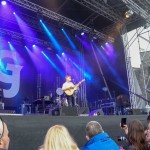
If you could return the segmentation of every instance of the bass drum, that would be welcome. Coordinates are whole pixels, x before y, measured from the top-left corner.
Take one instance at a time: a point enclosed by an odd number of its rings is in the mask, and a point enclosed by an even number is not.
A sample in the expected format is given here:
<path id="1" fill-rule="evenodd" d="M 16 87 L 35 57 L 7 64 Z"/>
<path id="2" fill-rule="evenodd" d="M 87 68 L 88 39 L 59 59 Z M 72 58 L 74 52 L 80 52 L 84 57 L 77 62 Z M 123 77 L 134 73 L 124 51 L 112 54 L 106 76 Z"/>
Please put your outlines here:
<path id="1" fill-rule="evenodd" d="M 62 88 L 57 88 L 56 91 L 56 95 L 57 93 L 60 97 L 63 93 L 63 92 Z"/>

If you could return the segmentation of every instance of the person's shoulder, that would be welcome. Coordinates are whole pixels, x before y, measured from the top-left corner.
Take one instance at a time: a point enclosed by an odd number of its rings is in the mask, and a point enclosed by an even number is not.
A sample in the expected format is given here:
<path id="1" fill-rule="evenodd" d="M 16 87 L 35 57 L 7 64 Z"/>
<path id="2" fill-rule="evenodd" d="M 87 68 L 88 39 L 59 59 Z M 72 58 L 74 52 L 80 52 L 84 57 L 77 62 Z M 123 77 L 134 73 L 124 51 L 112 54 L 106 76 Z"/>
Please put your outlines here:
<path id="1" fill-rule="evenodd" d="M 132 146 L 129 146 L 127 150 L 136 150 L 135 146 L 131 145 Z"/>
<path id="2" fill-rule="evenodd" d="M 91 150 L 87 147 L 89 146 L 83 146 L 81 150 Z"/>

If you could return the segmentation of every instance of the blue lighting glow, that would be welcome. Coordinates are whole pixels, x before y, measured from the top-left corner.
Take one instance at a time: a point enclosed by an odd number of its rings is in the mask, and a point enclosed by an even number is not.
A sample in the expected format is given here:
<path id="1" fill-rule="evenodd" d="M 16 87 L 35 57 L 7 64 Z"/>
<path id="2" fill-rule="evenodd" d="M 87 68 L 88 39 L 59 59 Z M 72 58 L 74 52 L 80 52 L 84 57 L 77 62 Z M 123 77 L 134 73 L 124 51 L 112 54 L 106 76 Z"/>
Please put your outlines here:
<path id="1" fill-rule="evenodd" d="M 11 51 L 15 51 L 15 49 L 9 41 L 8 40 L 9 47 Z"/>
<path id="2" fill-rule="evenodd" d="M 29 48 L 26 46 L 24 46 L 27 51 L 30 52 Z"/>
<path id="3" fill-rule="evenodd" d="M 14 15 L 17 13 L 13 12 Z"/>
<path id="4" fill-rule="evenodd" d="M 74 66 L 81 72 L 83 72 L 82 68 L 76 63 L 71 60 Z M 89 80 L 91 80 L 91 75 L 86 72 L 84 72 L 84 77 Z"/>
<path id="5" fill-rule="evenodd" d="M 76 46 L 75 45 L 72 41 L 70 37 L 68 36 L 67 32 L 63 29 L 62 31 L 65 36 L 67 39 L 71 47 L 75 50 L 77 50 Z"/>
<path id="6" fill-rule="evenodd" d="M 61 46 L 60 45 L 50 30 L 43 22 L 44 21 L 40 21 L 41 24 L 46 33 L 53 44 L 58 51 L 61 52 L 62 50 Z"/>
<path id="7" fill-rule="evenodd" d="M 31 47 L 35 48 L 37 46 L 35 44 Z"/>
<path id="8" fill-rule="evenodd" d="M 101 44 L 101 47 L 104 51 L 104 48 Z"/>
<path id="9" fill-rule="evenodd" d="M 17 54 L 17 53 L 13 45 L 8 41 L 8 44 L 11 51 L 14 52 L 15 56 L 14 54 L 13 56 L 15 63 L 15 64 L 19 64 L 19 61 L 16 54 Z"/>
<path id="10" fill-rule="evenodd" d="M 41 52 L 43 55 L 48 61 L 56 70 L 63 78 L 65 75 L 60 68 L 57 67 L 55 63 L 54 65 L 54 62 L 49 58 L 45 52 L 41 51 Z"/>
<path id="11" fill-rule="evenodd" d="M 120 84 L 120 85 L 124 86 L 124 82 L 123 81 L 116 71 L 115 69 L 111 64 L 111 63 L 102 52 L 94 42 L 93 44 L 94 46 L 100 55 L 103 60 L 106 64 L 108 68 L 116 79 L 117 79 Z"/>

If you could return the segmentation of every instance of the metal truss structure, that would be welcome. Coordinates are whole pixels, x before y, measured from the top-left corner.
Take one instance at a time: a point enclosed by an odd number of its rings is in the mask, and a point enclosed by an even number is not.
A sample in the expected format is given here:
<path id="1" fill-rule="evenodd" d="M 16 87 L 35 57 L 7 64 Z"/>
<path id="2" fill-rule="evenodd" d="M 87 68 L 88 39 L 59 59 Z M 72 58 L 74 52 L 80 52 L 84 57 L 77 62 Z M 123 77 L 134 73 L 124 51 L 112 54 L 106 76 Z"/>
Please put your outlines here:
<path id="1" fill-rule="evenodd" d="M 149 101 L 148 101 L 150 98 L 150 63 L 149 56 L 150 58 L 150 48 L 149 50 L 150 43 L 148 39 L 150 38 L 150 30 L 144 29 L 144 27 L 137 28 L 134 34 L 130 40 L 128 40 L 127 30 L 126 32 L 125 28 L 122 32 L 123 39 L 124 43 L 124 48 L 126 60 L 126 65 L 128 78 L 129 90 L 130 96 L 130 100 L 132 108 L 137 108 L 139 109 L 144 108 Z M 133 45 L 136 41 L 136 44 L 139 48 L 139 50 L 137 49 L 139 51 L 141 63 L 140 68 L 133 68 L 131 65 L 131 58 L 130 54 L 132 43 Z M 144 41 L 144 44 L 145 48 L 143 48 L 142 42 Z M 146 38 L 142 35 L 147 34 Z"/>
<path id="2" fill-rule="evenodd" d="M 24 44 L 25 41 L 31 44 L 35 43 L 33 44 L 38 45 L 42 47 L 42 46 L 45 47 L 54 52 L 55 50 L 51 42 L 45 41 L 41 39 L 32 37 L 26 35 L 20 34 L 20 33 L 9 30 L 8 29 L 0 28 L 0 31 L 1 35 L 6 36 L 10 36 L 10 40 L 11 38 L 13 42 L 14 40 L 14 43 L 20 45 Z M 67 47 L 63 47 L 63 49 L 65 49 L 67 51 L 73 51 Z"/>
<path id="3" fill-rule="evenodd" d="M 119 13 L 120 12 L 118 12 L 102 0 L 73 0 L 80 4 L 86 7 L 99 14 L 100 15 L 101 15 L 110 20 L 114 22 L 120 21 L 118 22 L 123 22 L 123 19 Z"/>
<path id="4" fill-rule="evenodd" d="M 27 0 L 7 0 L 10 2 L 27 9 L 37 13 L 39 13 L 46 17 L 47 17 L 56 21 L 60 21 L 64 23 L 64 24 L 69 26 L 73 28 L 81 31 L 81 30 L 87 33 L 93 32 L 91 28 L 81 24 L 68 18 L 61 15 L 45 8 L 38 5 Z M 96 30 L 94 30 L 94 33 L 98 38 L 106 40 L 104 39 L 107 39 L 109 41 L 114 41 L 114 39 L 110 37 L 108 37 L 104 34 Z"/>
<path id="5" fill-rule="evenodd" d="M 146 22 L 150 24 L 150 14 L 149 16 L 148 11 L 145 10 L 141 7 L 135 2 L 132 0 L 122 0 L 126 5 L 127 7 L 138 15 L 139 15 L 144 18 Z M 144 0 L 141 2 L 143 3 Z"/>
<path id="6" fill-rule="evenodd" d="M 124 50 L 125 56 L 126 66 L 128 79 L 129 93 L 130 91 L 135 92 L 135 86 L 133 78 L 134 78 L 133 75 L 134 77 L 133 73 L 133 69 L 131 65 L 131 59 L 129 49 L 129 44 L 128 40 L 126 27 L 125 26 L 122 30 L 122 37 L 124 45 Z M 136 99 L 135 95 L 134 95 L 130 93 L 129 96 L 130 94 L 130 100 L 131 108 L 135 108 L 134 104 L 136 100 Z"/>

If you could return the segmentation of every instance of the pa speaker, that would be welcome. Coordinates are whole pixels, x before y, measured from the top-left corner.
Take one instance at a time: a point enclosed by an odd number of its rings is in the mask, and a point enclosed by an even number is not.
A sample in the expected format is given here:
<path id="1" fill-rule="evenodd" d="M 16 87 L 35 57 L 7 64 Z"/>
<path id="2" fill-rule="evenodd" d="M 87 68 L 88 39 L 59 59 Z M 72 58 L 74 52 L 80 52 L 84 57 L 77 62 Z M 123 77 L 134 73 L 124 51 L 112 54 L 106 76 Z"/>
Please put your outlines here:
<path id="1" fill-rule="evenodd" d="M 132 109 L 133 116 L 134 115 L 142 115 L 143 114 L 143 110 L 141 109 Z"/>
<path id="2" fill-rule="evenodd" d="M 60 111 L 60 115 L 63 116 L 78 116 L 78 108 L 76 107 L 62 107 Z"/>
<path id="3" fill-rule="evenodd" d="M 89 114 L 89 107 L 79 107 L 78 110 L 78 114 L 81 114 L 79 115 L 84 114 Z"/>

